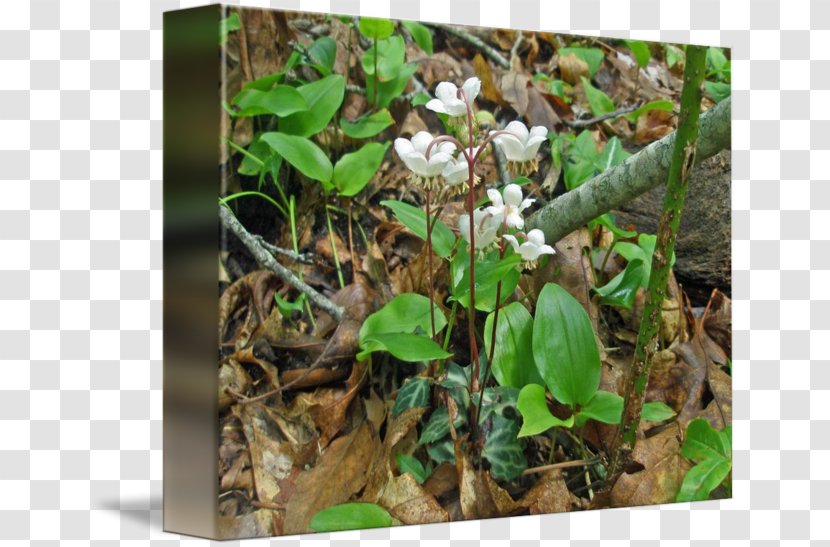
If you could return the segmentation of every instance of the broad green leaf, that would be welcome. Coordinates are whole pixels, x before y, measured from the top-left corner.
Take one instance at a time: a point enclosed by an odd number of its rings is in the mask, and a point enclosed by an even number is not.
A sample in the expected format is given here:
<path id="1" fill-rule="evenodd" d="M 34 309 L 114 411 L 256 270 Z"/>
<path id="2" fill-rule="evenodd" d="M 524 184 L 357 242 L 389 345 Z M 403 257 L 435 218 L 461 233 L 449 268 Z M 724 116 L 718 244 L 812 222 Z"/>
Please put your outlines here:
<path id="1" fill-rule="evenodd" d="M 493 414 L 490 431 L 486 438 L 484 447 L 481 454 L 489 462 L 491 476 L 498 480 L 512 480 L 519 476 L 527 467 L 527 461 L 524 451 L 523 441 L 518 438 L 519 428 L 517 421 L 500 414 Z"/>
<path id="2" fill-rule="evenodd" d="M 388 107 L 394 99 L 400 97 L 410 81 L 410 77 L 416 72 L 419 65 L 416 63 L 408 63 L 401 66 L 398 71 L 396 77 L 388 81 L 382 81 L 377 83 L 377 105 L 382 108 Z M 368 78 L 366 82 L 367 100 L 372 104 L 375 100 L 375 78 Z"/>
<path id="3" fill-rule="evenodd" d="M 401 21 L 401 24 L 408 30 L 416 44 L 426 53 L 429 55 L 433 55 L 433 42 L 430 30 L 424 25 L 415 21 Z"/>
<path id="4" fill-rule="evenodd" d="M 590 318 L 580 303 L 563 288 L 553 283 L 547 283 L 540 293 L 537 302 L 533 331 L 533 353 L 537 369 L 556 399 L 561 402 L 573 406 L 574 404 L 585 405 L 594 396 L 599 384 L 601 368 L 598 348 Z"/>
<path id="5" fill-rule="evenodd" d="M 492 372 L 498 383 L 503 386 L 510 386 L 520 389 L 529 384 L 539 384 L 543 383 L 533 362 L 532 343 L 533 321 L 532 317 L 525 307 L 519 302 L 512 302 L 500 310 L 496 329 L 495 346 L 493 351 Z M 487 317 L 484 329 L 484 338 L 486 353 L 490 355 L 495 312 L 491 312 Z"/>
<path id="6" fill-rule="evenodd" d="M 621 163 L 632 154 L 625 151 L 619 138 L 615 136 L 610 138 L 601 152 L 595 161 L 595 166 L 598 172 L 603 172 Z"/>
<path id="7" fill-rule="evenodd" d="M 367 50 L 361 58 L 361 62 L 368 79 L 375 74 L 375 67 L 377 67 L 377 75 L 381 82 L 387 82 L 396 78 L 400 69 L 403 65 L 405 61 L 405 44 L 403 39 L 399 36 L 392 36 L 384 40 L 381 40 Z"/>
<path id="8" fill-rule="evenodd" d="M 361 191 L 376 173 L 382 162 L 390 143 L 380 143 L 372 142 L 364 145 L 357 151 L 343 155 L 334 166 L 332 182 L 342 196 L 350 197 L 355 195 Z"/>
<path id="9" fill-rule="evenodd" d="M 394 120 L 388 110 L 384 108 L 372 114 L 359 118 L 353 122 L 348 121 L 343 118 L 340 121 L 340 126 L 346 136 L 357 139 L 362 139 L 372 137 L 378 134 L 385 129 L 393 124 Z"/>
<path id="10" fill-rule="evenodd" d="M 730 84 L 722 82 L 718 82 L 704 81 L 704 87 L 706 92 L 716 103 L 720 102 L 731 95 L 731 88 Z"/>
<path id="11" fill-rule="evenodd" d="M 326 70 L 320 70 L 324 75 L 328 75 L 333 68 L 336 59 L 337 45 L 335 41 L 330 36 L 322 36 L 316 40 L 308 49 L 308 53 L 319 69 L 321 67 Z"/>
<path id="12" fill-rule="evenodd" d="M 424 105 L 429 102 L 432 98 L 430 95 L 422 91 L 416 93 L 411 100 L 411 106 L 415 107 Z"/>
<path id="13" fill-rule="evenodd" d="M 669 419 L 675 416 L 676 414 L 673 409 L 664 403 L 659 401 L 657 402 L 648 402 L 644 404 L 642 409 L 641 418 L 643 421 L 656 422 L 661 422 Z"/>
<path id="14" fill-rule="evenodd" d="M 279 116 L 285 116 L 308 109 L 308 105 L 304 97 L 294 88 L 284 85 L 278 85 L 266 91 L 255 89 L 243 89 L 232 99 L 231 103 L 236 109 L 232 115 L 239 117 L 244 117 L 268 114 Z"/>
<path id="15" fill-rule="evenodd" d="M 623 398 L 614 393 L 600 390 L 596 392 L 589 402 L 580 408 L 576 417 L 576 426 L 582 426 L 589 419 L 608 424 L 619 424 L 621 420 L 623 407 Z"/>
<path id="16" fill-rule="evenodd" d="M 647 289 L 650 278 L 651 268 L 653 255 L 656 244 L 656 235 L 650 234 L 639 234 L 637 245 L 629 242 L 617 242 L 614 247 L 615 251 L 622 256 L 629 262 L 639 259 L 643 262 L 643 275 L 641 285 Z M 673 254 L 670 261 L 670 266 L 674 265 L 677 256 Z"/>
<path id="17" fill-rule="evenodd" d="M 419 445 L 430 444 L 436 442 L 450 434 L 448 407 L 438 407 L 431 415 L 422 432 L 418 442 Z M 456 430 L 464 426 L 466 422 L 462 412 L 459 412 L 453 423 Z"/>
<path id="18" fill-rule="evenodd" d="M 650 110 L 654 110 L 673 111 L 674 107 L 673 102 L 666 100 L 655 100 L 644 104 L 635 110 L 625 115 L 625 118 L 632 122 L 636 122 L 641 115 Z"/>
<path id="19" fill-rule="evenodd" d="M 315 514 L 308 525 L 313 532 L 333 532 L 337 531 L 387 527 L 392 526 L 394 521 L 391 515 L 382 507 L 372 503 L 352 502 L 328 507 Z"/>
<path id="20" fill-rule="evenodd" d="M 511 254 L 500 260 L 475 261 L 475 308 L 481 311 L 489 312 L 495 310 L 495 302 L 498 282 L 502 281 L 502 286 L 500 298 L 502 304 L 513 292 L 519 280 L 520 273 L 516 268 L 521 262 L 521 257 L 517 254 Z M 457 301 L 465 308 L 469 306 L 470 296 L 469 254 L 465 248 L 460 248 L 451 262 L 452 290 L 452 298 Z"/>
<path id="21" fill-rule="evenodd" d="M 261 140 L 260 135 L 256 135 L 247 149 L 247 154 L 243 154 L 243 158 L 239 165 L 238 172 L 243 175 L 252 176 L 259 175 L 263 171 L 266 173 L 271 173 L 275 182 L 282 162 L 282 157 L 273 150 L 265 141 Z"/>
<path id="22" fill-rule="evenodd" d="M 591 110 L 595 116 L 600 116 L 611 113 L 615 110 L 615 105 L 608 95 L 599 89 L 594 87 L 586 77 L 582 76 L 581 79 Z"/>
<path id="23" fill-rule="evenodd" d="M 219 27 L 219 41 L 220 45 L 225 44 L 230 32 L 238 30 L 240 27 L 240 21 L 238 13 L 234 12 L 227 17 L 220 20 Z"/>
<path id="24" fill-rule="evenodd" d="M 391 20 L 368 17 L 360 17 L 358 25 L 359 31 L 367 38 L 371 40 L 382 40 L 391 36 L 394 30 L 394 24 Z"/>
<path id="25" fill-rule="evenodd" d="M 595 75 L 599 68 L 601 63 L 604 58 L 604 54 L 602 50 L 597 48 L 569 47 L 558 49 L 559 56 L 563 57 L 570 54 L 574 55 L 587 63 L 591 78 Z"/>
<path id="26" fill-rule="evenodd" d="M 345 83 L 342 75 L 334 74 L 297 88 L 299 92 L 304 98 L 308 106 L 308 110 L 296 113 L 280 119 L 279 128 L 281 132 L 304 137 L 308 137 L 322 131 L 328 124 L 342 103 L 345 90 Z"/>
<path id="27" fill-rule="evenodd" d="M 261 139 L 269 145 L 289 163 L 307 177 L 321 182 L 325 185 L 330 183 L 333 172 L 333 168 L 329 159 L 319 147 L 307 138 L 276 132 L 269 132 L 261 135 Z"/>
<path id="28" fill-rule="evenodd" d="M 643 68 L 647 66 L 651 57 L 651 53 L 647 44 L 644 42 L 637 40 L 624 40 L 636 60 L 639 67 Z"/>
<path id="29" fill-rule="evenodd" d="M 392 210 L 398 220 L 407 227 L 410 231 L 421 239 L 426 240 L 427 227 L 425 213 L 421 210 L 404 202 L 392 200 L 381 201 L 381 205 L 388 207 Z M 436 220 L 432 232 L 432 239 L 433 251 L 439 256 L 443 258 L 448 258 L 455 241 L 455 237 L 451 230 L 441 220 Z"/>
<path id="30" fill-rule="evenodd" d="M 612 216 L 608 212 L 596 218 L 589 222 L 589 226 L 593 223 L 602 225 L 609 229 L 618 238 L 631 238 L 637 235 L 637 231 L 624 230 L 616 225 Z M 592 230 L 596 226 L 590 226 Z"/>
<path id="31" fill-rule="evenodd" d="M 402 474 L 409 472 L 419 484 L 423 484 L 430 475 L 430 471 L 424 468 L 423 464 L 414 456 L 405 454 L 398 454 L 396 457 L 396 462 L 401 473 Z"/>
<path id="32" fill-rule="evenodd" d="M 594 289 L 601 297 L 600 304 L 608 305 L 630 309 L 632 306 L 638 290 L 641 286 L 642 278 L 644 274 L 645 268 L 643 261 L 639 259 L 635 259 L 628 263 L 624 271 L 620 273 L 605 285 Z"/>
<path id="33" fill-rule="evenodd" d="M 404 293 L 397 296 L 387 303 L 379 310 L 370 315 L 364 322 L 359 332 L 359 341 L 362 342 L 368 336 L 379 334 L 398 333 L 414 334 L 418 332 L 431 334 L 430 301 L 428 297 L 415 293 Z M 433 306 L 433 315 L 437 334 L 446 326 L 447 322 L 446 318 L 438 306 Z"/>
<path id="34" fill-rule="evenodd" d="M 454 447 L 454 441 L 449 436 L 438 442 L 427 445 L 427 452 L 432 459 L 437 465 L 446 462 L 455 464 Z"/>
<path id="35" fill-rule="evenodd" d="M 370 354 L 377 351 L 387 351 L 399 360 L 410 362 L 420 362 L 451 357 L 451 353 L 444 351 L 441 346 L 428 337 L 423 335 L 400 333 L 389 333 L 387 334 L 375 334 L 367 336 L 362 343 L 362 351 L 356 356 L 358 360 L 364 360 Z"/>
<path id="36" fill-rule="evenodd" d="M 545 396 L 545 388 L 538 384 L 528 384 L 522 388 L 519 394 L 517 406 L 523 418 L 523 424 L 518 436 L 522 437 L 540 434 L 553 427 L 560 427 L 572 428 L 575 417 L 571 416 L 565 420 L 562 420 L 553 415 L 548 408 Z"/>
<path id="37" fill-rule="evenodd" d="M 704 460 L 690 469 L 686 474 L 676 499 L 677 502 L 696 501 L 700 501 L 708 499 L 711 492 L 721 484 L 728 476 L 731 471 L 732 465 L 731 461 L 721 457 Z"/>
<path id="38" fill-rule="evenodd" d="M 302 312 L 305 300 L 307 297 L 305 293 L 301 293 L 300 295 L 293 303 L 283 298 L 277 293 L 273 295 L 281 315 L 288 320 L 293 312 Z"/>
<path id="39" fill-rule="evenodd" d="M 685 62 L 685 52 L 677 46 L 670 44 L 665 44 L 665 57 L 667 66 L 670 68 L 674 67 L 676 64 Z"/>
<path id="40" fill-rule="evenodd" d="M 403 385 L 398 391 L 396 399 L 392 409 L 393 416 L 398 416 L 404 411 L 410 408 L 421 407 L 427 407 L 429 403 L 430 386 L 428 378 L 414 377 L 405 381 Z"/>
<path id="41" fill-rule="evenodd" d="M 596 171 L 595 162 L 599 154 L 590 132 L 584 129 L 580 134 L 565 151 L 563 166 L 565 184 L 567 189 L 571 190 L 577 187 L 595 175 Z"/>
<path id="42" fill-rule="evenodd" d="M 710 47 L 707 49 L 706 62 L 710 74 L 722 75 L 730 69 L 730 62 L 726 57 L 722 49 L 717 47 Z"/>
<path id="43" fill-rule="evenodd" d="M 708 459 L 731 459 L 731 428 L 722 431 L 718 431 L 712 428 L 708 421 L 702 418 L 697 418 L 688 424 L 685 439 L 681 449 L 681 454 L 688 459 L 695 461 L 702 461 Z"/>

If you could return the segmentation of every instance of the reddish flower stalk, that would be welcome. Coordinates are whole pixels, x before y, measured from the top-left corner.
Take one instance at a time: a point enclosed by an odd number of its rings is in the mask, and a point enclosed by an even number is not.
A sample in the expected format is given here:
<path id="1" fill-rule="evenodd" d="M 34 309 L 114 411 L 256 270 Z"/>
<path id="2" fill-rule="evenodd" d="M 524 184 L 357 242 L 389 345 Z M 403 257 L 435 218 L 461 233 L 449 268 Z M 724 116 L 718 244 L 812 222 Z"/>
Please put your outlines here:
<path id="1" fill-rule="evenodd" d="M 469 321 L 468 333 L 470 341 L 470 354 L 473 365 L 473 372 L 471 380 L 471 391 L 474 393 L 479 391 L 479 382 L 480 366 L 474 328 L 475 318 L 475 230 L 471 225 L 470 234 L 470 288 Z M 474 169 L 476 157 L 473 152 L 473 119 L 471 107 L 462 88 L 458 92 L 460 98 L 465 102 L 467 112 L 469 153 L 464 153 L 468 160 L 469 171 L 468 212 L 471 224 L 473 221 L 475 205 L 474 196 Z"/>
<path id="2" fill-rule="evenodd" d="M 427 227 L 426 236 L 428 268 L 428 285 L 430 304 L 431 336 L 434 339 L 436 332 L 434 309 L 435 304 L 434 301 L 433 263 L 432 239 L 431 239 L 433 223 L 431 217 L 430 210 L 431 192 L 426 189 L 426 217 Z"/>

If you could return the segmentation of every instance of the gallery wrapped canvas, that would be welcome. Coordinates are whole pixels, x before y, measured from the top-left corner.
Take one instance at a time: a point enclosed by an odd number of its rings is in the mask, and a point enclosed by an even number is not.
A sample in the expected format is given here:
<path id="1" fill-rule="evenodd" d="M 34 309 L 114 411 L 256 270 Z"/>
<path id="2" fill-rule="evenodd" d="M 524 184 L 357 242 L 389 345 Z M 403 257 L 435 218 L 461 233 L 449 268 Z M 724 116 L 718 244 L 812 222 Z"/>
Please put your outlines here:
<path id="1" fill-rule="evenodd" d="M 721 48 L 214 5 L 164 14 L 165 337 L 164 512 L 166 530 L 220 539 L 324 532 L 725 498 L 731 494 L 730 51 Z"/>

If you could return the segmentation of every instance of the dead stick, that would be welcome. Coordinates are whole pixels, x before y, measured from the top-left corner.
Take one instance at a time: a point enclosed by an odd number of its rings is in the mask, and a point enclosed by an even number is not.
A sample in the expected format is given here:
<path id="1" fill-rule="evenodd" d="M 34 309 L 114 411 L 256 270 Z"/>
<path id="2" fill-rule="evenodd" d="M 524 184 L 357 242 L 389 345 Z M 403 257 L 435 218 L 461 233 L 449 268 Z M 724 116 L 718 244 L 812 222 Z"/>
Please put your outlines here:
<path id="1" fill-rule="evenodd" d="M 509 61 L 502 56 L 497 50 L 479 38 L 475 36 L 460 26 L 453 26 L 437 23 L 429 23 L 428 26 L 441 30 L 462 40 L 479 49 L 494 62 L 502 68 L 509 69 L 510 65 Z"/>
<path id="2" fill-rule="evenodd" d="M 561 469 L 574 467 L 589 466 L 598 463 L 599 459 L 597 458 L 590 459 L 583 459 L 557 463 L 525 469 L 522 473 L 524 476 L 556 469 Z"/>

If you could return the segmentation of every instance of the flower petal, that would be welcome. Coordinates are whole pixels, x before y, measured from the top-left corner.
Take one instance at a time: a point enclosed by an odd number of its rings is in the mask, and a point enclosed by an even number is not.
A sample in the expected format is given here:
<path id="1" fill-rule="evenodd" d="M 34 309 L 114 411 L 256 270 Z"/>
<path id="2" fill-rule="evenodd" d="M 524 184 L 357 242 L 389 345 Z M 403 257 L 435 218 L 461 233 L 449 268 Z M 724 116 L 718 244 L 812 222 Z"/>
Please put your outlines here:
<path id="1" fill-rule="evenodd" d="M 466 214 L 461 214 L 458 219 L 458 226 L 460 234 L 465 240 L 469 245 L 470 239 L 470 217 Z"/>
<path id="2" fill-rule="evenodd" d="M 530 129 L 529 136 L 532 140 L 532 138 L 541 137 L 545 139 L 547 138 L 548 130 L 545 126 L 534 126 Z"/>
<path id="3" fill-rule="evenodd" d="M 446 114 L 447 112 L 445 105 L 440 99 L 432 99 L 425 104 L 426 108 L 433 111 L 438 113 L 442 113 Z"/>
<path id="4" fill-rule="evenodd" d="M 487 194 L 490 200 L 495 208 L 503 208 L 504 204 L 502 199 L 502 195 L 495 189 L 488 189 Z"/>
<path id="5" fill-rule="evenodd" d="M 527 237 L 528 241 L 536 246 L 541 246 L 545 244 L 545 237 L 543 232 L 539 229 L 532 229 L 527 233 Z"/>
<path id="6" fill-rule="evenodd" d="M 476 77 L 472 77 L 467 79 L 462 86 L 462 88 L 469 104 L 472 105 L 475 99 L 480 91 L 481 85 L 481 81 Z"/>
<path id="7" fill-rule="evenodd" d="M 400 156 L 407 168 L 417 175 L 424 176 L 428 176 L 428 164 L 423 154 L 414 152 Z"/>
<path id="8" fill-rule="evenodd" d="M 521 204 L 518 209 L 520 213 L 521 212 L 523 211 L 531 205 L 536 201 L 534 198 L 527 198 L 522 201 Z"/>
<path id="9" fill-rule="evenodd" d="M 520 186 L 516 184 L 508 184 L 504 190 L 504 201 L 505 203 L 514 207 L 519 207 L 522 202 L 522 191 Z"/>
<path id="10" fill-rule="evenodd" d="M 435 91 L 435 96 L 443 103 L 451 103 L 459 98 L 457 96 L 458 87 L 452 82 L 445 81 L 438 84 Z"/>
<path id="11" fill-rule="evenodd" d="M 425 131 L 420 131 L 414 135 L 411 140 L 413 146 L 415 150 L 423 155 L 431 142 L 435 139 L 429 132 Z"/>
<path id="12" fill-rule="evenodd" d="M 519 245 L 518 241 L 515 236 L 508 234 L 504 234 L 503 238 L 508 241 L 515 252 L 519 252 Z"/>
<path id="13" fill-rule="evenodd" d="M 529 135 L 527 127 L 523 122 L 517 120 L 513 120 L 506 126 L 505 130 L 511 133 L 517 137 L 523 145 L 526 143 Z"/>
<path id="14" fill-rule="evenodd" d="M 522 244 L 519 248 L 519 252 L 524 260 L 528 261 L 532 261 L 538 259 L 539 255 L 539 249 L 540 248 L 528 241 Z"/>
<path id="15" fill-rule="evenodd" d="M 540 255 L 545 254 L 556 254 L 554 248 L 549 245 L 543 245 L 539 247 L 539 253 Z"/>
<path id="16" fill-rule="evenodd" d="M 407 154 L 414 152 L 414 147 L 409 139 L 403 138 L 397 138 L 394 143 L 395 149 L 400 158 Z"/>
<path id="17" fill-rule="evenodd" d="M 524 161 L 524 146 L 520 140 L 511 134 L 512 135 L 499 135 L 493 139 L 502 150 L 509 161 Z"/>
<path id="18" fill-rule="evenodd" d="M 505 223 L 508 227 L 520 229 L 524 228 L 524 223 L 523 219 L 519 213 L 514 209 L 509 213 L 507 214 Z"/>

